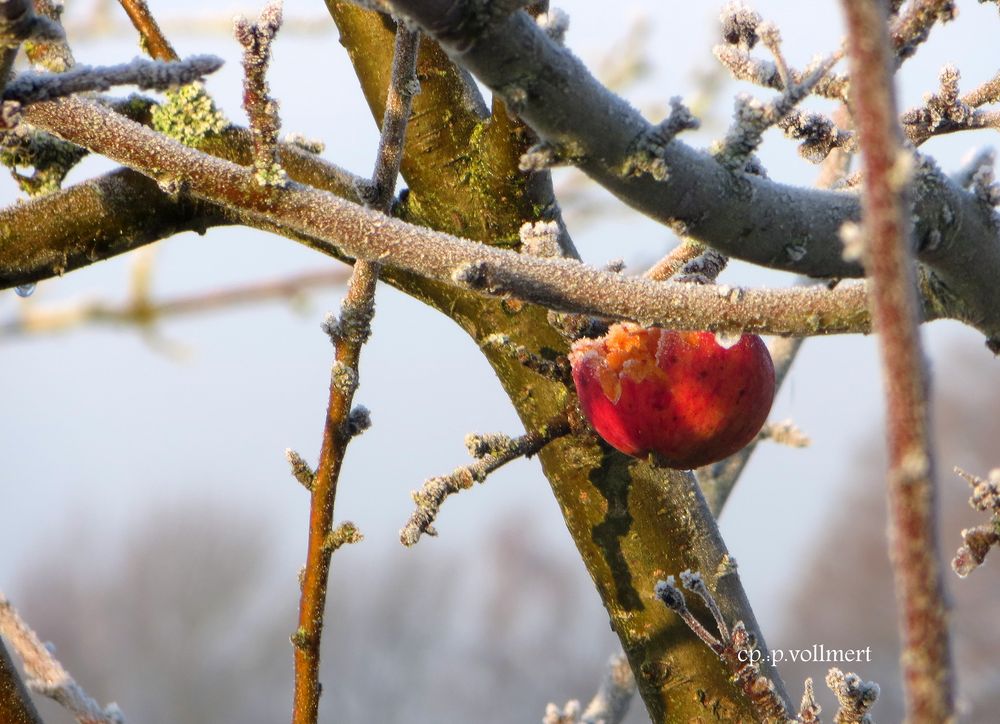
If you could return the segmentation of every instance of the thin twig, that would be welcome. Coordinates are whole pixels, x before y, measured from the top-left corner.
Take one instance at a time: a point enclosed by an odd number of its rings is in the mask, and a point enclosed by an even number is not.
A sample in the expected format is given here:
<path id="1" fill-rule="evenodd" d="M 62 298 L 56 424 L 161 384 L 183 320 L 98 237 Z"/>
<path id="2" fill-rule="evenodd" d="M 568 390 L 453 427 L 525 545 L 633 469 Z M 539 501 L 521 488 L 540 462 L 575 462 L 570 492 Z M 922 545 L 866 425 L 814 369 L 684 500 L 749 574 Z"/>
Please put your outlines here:
<path id="1" fill-rule="evenodd" d="M 677 587 L 673 576 L 657 582 L 654 594 L 662 603 L 679 616 L 695 635 L 719 657 L 730 672 L 734 683 L 752 701 L 761 721 L 787 721 L 791 719 L 785 703 L 771 680 L 761 672 L 755 643 L 742 622 L 738 621 L 730 628 L 723 619 L 716 600 L 699 574 L 685 571 L 680 575 L 685 588 L 697 594 L 706 604 L 714 618 L 719 636 L 712 634 L 694 615 L 688 607 L 683 592 Z"/>
<path id="2" fill-rule="evenodd" d="M 683 239 L 670 252 L 645 272 L 644 277 L 653 281 L 666 281 L 679 272 L 684 265 L 698 257 L 705 249 L 704 245 L 694 240 L 688 239 Z"/>
<path id="3" fill-rule="evenodd" d="M 873 682 L 865 682 L 854 673 L 845 673 L 835 667 L 830 669 L 826 678 L 827 685 L 834 693 L 838 701 L 839 708 L 834 717 L 834 724 L 874 724 L 874 720 L 868 712 L 874 705 L 880 693 L 880 687 Z M 914 719 L 914 721 L 937 722 L 946 720 L 928 720 Z"/>
<path id="4" fill-rule="evenodd" d="M 570 434 L 570 422 L 563 418 L 552 421 L 541 430 L 529 432 L 517 438 L 491 437 L 493 443 L 475 463 L 458 468 L 449 475 L 428 479 L 419 491 L 414 491 L 412 495 L 417 507 L 400 532 L 400 539 L 404 546 L 411 546 L 417 543 L 423 534 L 437 535 L 432 525 L 440 510 L 441 505 L 448 496 L 471 487 L 477 482 L 483 482 L 490 473 L 516 459 L 533 456 L 555 439 Z"/>
<path id="5" fill-rule="evenodd" d="M 147 325 L 168 317 L 203 313 L 277 299 L 297 299 L 310 289 L 331 286 L 345 282 L 348 274 L 343 270 L 302 273 L 280 279 L 252 283 L 230 288 L 158 300 L 132 298 L 122 304 L 112 304 L 104 301 L 78 302 L 59 307 L 39 307 L 35 305 L 22 305 L 19 318 L 0 324 L 0 337 L 12 337 L 33 334 L 59 332 L 88 323 Z"/>
<path id="6" fill-rule="evenodd" d="M 111 66 L 76 66 L 71 70 L 61 73 L 24 73 L 8 84 L 3 93 L 4 102 L 15 101 L 24 105 L 90 91 L 105 91 L 116 85 L 136 85 L 142 89 L 165 89 L 199 80 L 219 69 L 224 62 L 216 56 L 200 55 L 173 62 L 153 61 L 137 58 L 128 63 Z"/>
<path id="7" fill-rule="evenodd" d="M 991 78 L 981 84 L 971 91 L 962 96 L 962 101 L 971 107 L 977 108 L 983 105 L 1000 101 L 1000 71 Z"/>
<path id="8" fill-rule="evenodd" d="M 965 577 L 982 564 L 990 550 L 994 547 L 1000 545 L 1000 468 L 992 469 L 986 479 L 968 473 L 957 466 L 954 471 L 972 486 L 972 495 L 969 501 L 971 507 L 976 510 L 993 514 L 991 521 L 962 531 L 963 544 L 958 550 L 952 561 L 952 568 L 961 577 Z"/>
<path id="9" fill-rule="evenodd" d="M 622 173 L 635 160 L 637 139 L 645 138 L 652 128 L 637 111 L 598 83 L 576 57 L 552 40 L 525 13 L 488 13 L 480 3 L 415 0 L 393 0 L 393 6 L 432 31 L 453 58 L 497 94 L 514 101 L 513 110 L 545 141 L 574 150 L 573 161 L 579 168 L 631 206 L 730 256 L 807 275 L 842 278 L 858 274 L 860 262 L 843 259 L 837 237 L 844 221 L 858 218 L 855 195 L 789 187 L 755 175 L 738 172 L 675 139 L 662 151 L 669 178 L 661 182 L 650 174 L 628 175 Z M 921 260 L 931 267 L 945 289 L 971 306 L 981 319 L 1000 311 L 1000 288 L 995 283 L 1000 256 L 992 208 L 983 209 L 980 203 L 936 173 L 930 184 L 922 183 L 915 190 L 916 241 Z M 849 215 L 825 205 L 834 201 L 855 207 Z M 948 198 L 948 210 L 927 208 L 928 201 Z M 965 256 L 958 248 L 975 240 L 976 251 Z M 802 212 L 814 204 L 826 207 L 826 212 Z M 976 253 L 977 265 L 961 263 Z M 965 226 L 971 222 L 980 227 L 977 231 Z M 962 218 L 961 230 L 953 221 Z"/>
<path id="10" fill-rule="evenodd" d="M 864 178 L 863 217 L 867 242 L 864 263 L 872 281 L 872 311 L 881 351 L 886 392 L 889 468 L 888 474 L 890 543 L 903 643 L 902 665 L 904 674 L 907 716 L 913 722 L 946 722 L 954 716 L 951 660 L 944 589 L 935 524 L 935 484 L 927 402 L 928 379 L 923 364 L 918 327 L 919 313 L 909 239 L 911 221 L 903 211 L 908 155 L 902 150 L 892 83 L 892 56 L 886 31 L 886 9 L 883 4 L 866 0 L 842 0 L 847 22 L 851 78 L 851 94 L 860 140 Z"/>
<path id="11" fill-rule="evenodd" d="M 610 659 L 598 690 L 586 708 L 582 712 L 579 700 L 570 700 L 561 710 L 554 702 L 547 705 L 542 724 L 620 724 L 628 713 L 629 707 L 636 690 L 636 683 L 627 658 L 624 654 L 617 654 Z"/>
<path id="12" fill-rule="evenodd" d="M 159 60 L 176 60 L 178 56 L 172 46 L 163 34 L 157 22 L 151 13 L 145 0 L 119 0 L 119 1 L 135 28 L 139 33 L 144 50 L 153 58 Z"/>
<path id="13" fill-rule="evenodd" d="M 56 701 L 73 714 L 79 724 L 124 724 L 124 718 L 120 709 L 113 703 L 103 708 L 83 690 L 55 658 L 33 630 L 27 625 L 7 599 L 0 593 L 0 633 L 10 644 L 22 660 L 28 679 L 27 684 L 30 689 Z"/>
<path id="14" fill-rule="evenodd" d="M 280 164 L 278 137 L 280 126 L 277 101 L 270 96 L 267 74 L 271 59 L 271 45 L 282 23 L 282 4 L 280 0 L 272 0 L 263 9 L 258 20 L 254 23 L 241 16 L 234 21 L 234 35 L 243 47 L 244 90 L 243 97 L 243 106 L 248 116 L 253 144 L 256 176 L 260 184 L 282 186 L 287 182 L 287 176 Z"/>
<path id="15" fill-rule="evenodd" d="M 311 507 L 307 561 L 302 581 L 298 630 L 295 636 L 295 668 L 292 724 L 314 724 L 317 719 L 321 686 L 319 680 L 320 650 L 331 556 L 333 551 L 333 515 L 339 475 L 347 445 L 355 432 L 350 423 L 354 393 L 358 383 L 358 365 L 362 347 L 368 338 L 374 309 L 374 295 L 379 269 L 377 262 L 358 258 L 343 301 L 339 321 L 328 323 L 326 327 L 336 347 L 327 412 L 319 463 L 311 484 Z M 416 60 L 420 34 L 401 25 L 397 27 L 395 50 L 379 149 L 372 183 L 375 193 L 371 199 L 382 213 L 388 212 L 399 170 L 416 77 Z"/>
<path id="16" fill-rule="evenodd" d="M 903 12 L 893 19 L 890 25 L 890 39 L 896 58 L 896 65 L 900 64 L 915 53 L 918 46 L 928 38 L 931 30 L 935 24 L 947 22 L 954 19 L 957 11 L 953 0 L 912 0 Z"/>
<path id="17" fill-rule="evenodd" d="M 623 653 L 611 657 L 607 666 L 607 671 L 596 693 L 581 715 L 581 724 L 619 724 L 625 719 L 636 690 L 636 683 L 627 658 Z"/>

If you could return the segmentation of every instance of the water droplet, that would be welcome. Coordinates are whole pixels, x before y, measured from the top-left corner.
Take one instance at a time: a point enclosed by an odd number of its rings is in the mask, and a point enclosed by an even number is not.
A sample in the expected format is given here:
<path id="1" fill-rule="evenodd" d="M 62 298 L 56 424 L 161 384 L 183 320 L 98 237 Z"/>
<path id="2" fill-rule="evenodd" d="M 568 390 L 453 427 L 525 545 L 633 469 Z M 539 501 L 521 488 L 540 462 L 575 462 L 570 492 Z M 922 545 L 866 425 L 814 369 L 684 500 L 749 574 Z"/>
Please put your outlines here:
<path id="1" fill-rule="evenodd" d="M 36 287 L 36 283 L 27 283 L 29 284 L 20 285 L 15 288 L 15 292 L 19 297 L 26 298 L 32 295 Z"/>
<path id="2" fill-rule="evenodd" d="M 743 336 L 739 333 L 723 332 L 718 332 L 714 334 L 717 345 L 725 349 L 729 349 L 738 343 Z"/>

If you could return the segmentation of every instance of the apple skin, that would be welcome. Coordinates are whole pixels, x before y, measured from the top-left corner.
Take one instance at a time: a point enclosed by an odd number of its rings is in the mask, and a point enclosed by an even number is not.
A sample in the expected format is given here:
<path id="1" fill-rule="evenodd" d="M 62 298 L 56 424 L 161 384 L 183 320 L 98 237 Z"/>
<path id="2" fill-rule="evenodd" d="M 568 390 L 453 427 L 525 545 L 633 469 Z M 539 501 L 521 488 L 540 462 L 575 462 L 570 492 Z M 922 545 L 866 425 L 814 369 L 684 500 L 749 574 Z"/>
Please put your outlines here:
<path id="1" fill-rule="evenodd" d="M 644 458 L 653 453 L 658 463 L 672 468 L 691 469 L 722 460 L 751 442 L 763 426 L 772 405 L 775 389 L 774 369 L 770 355 L 760 336 L 743 334 L 733 346 L 722 346 L 712 332 L 680 332 L 628 323 L 614 324 L 603 338 L 577 340 L 569 354 L 573 378 L 582 411 L 599 435 L 611 446 L 628 455 Z"/>

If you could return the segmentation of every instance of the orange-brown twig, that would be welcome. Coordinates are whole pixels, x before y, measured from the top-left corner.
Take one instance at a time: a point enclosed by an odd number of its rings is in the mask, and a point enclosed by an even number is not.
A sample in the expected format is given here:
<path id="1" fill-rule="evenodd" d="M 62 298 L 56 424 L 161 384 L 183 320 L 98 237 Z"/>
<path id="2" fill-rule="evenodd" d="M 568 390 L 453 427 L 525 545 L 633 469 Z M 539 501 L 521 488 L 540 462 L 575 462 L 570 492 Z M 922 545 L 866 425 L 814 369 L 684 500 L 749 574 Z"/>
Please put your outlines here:
<path id="1" fill-rule="evenodd" d="M 296 651 L 292 724 L 316 724 L 320 693 L 319 672 L 320 650 L 331 555 L 340 539 L 333 528 L 334 507 L 340 471 L 346 447 L 352 436 L 350 421 L 354 394 L 358 381 L 358 365 L 361 349 L 369 336 L 371 319 L 374 312 L 374 293 L 378 275 L 378 263 L 358 258 L 343 302 L 339 321 L 327 323 L 326 328 L 336 346 L 325 425 L 319 463 L 311 485 L 311 506 L 307 560 L 302 580 L 298 629 L 293 638 Z M 416 60 L 420 34 L 398 25 L 395 52 L 376 167 L 371 182 L 358 190 L 368 204 L 384 212 L 388 211 L 399 170 L 406 127 L 410 113 L 412 96 L 416 91 Z"/>
<path id="2" fill-rule="evenodd" d="M 140 35 L 144 48 L 153 59 L 170 61 L 179 59 L 176 52 L 163 34 L 158 24 L 152 15 L 145 0 L 118 0 L 134 26 Z"/>

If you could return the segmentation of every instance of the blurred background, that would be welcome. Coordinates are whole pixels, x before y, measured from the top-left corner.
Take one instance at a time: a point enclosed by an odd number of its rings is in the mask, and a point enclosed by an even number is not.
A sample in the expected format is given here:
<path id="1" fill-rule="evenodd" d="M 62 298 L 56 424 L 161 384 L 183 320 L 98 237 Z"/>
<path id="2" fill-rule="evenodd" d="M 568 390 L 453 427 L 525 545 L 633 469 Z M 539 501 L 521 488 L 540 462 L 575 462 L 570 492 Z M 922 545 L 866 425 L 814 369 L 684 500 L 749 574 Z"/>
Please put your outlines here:
<path id="1" fill-rule="evenodd" d="M 189 233 L 41 284 L 28 299 L 0 291 L 0 399 L 3 403 L 0 587 L 87 690 L 102 702 L 117 701 L 132 722 L 258 722 L 287 720 L 291 696 L 291 646 L 298 596 L 296 576 L 305 556 L 308 498 L 286 469 L 285 447 L 317 458 L 332 351 L 318 325 L 343 292 L 336 280 L 286 299 L 160 317 L 149 326 L 78 323 L 56 331 L 25 332 L 26 316 L 80 308 L 85 302 L 125 303 L 137 283 L 148 283 L 152 300 L 176 300 L 308 274 L 337 272 L 335 263 L 289 241 L 246 229 L 213 229 L 204 238 Z M 445 318 L 387 287 L 380 287 L 373 339 L 364 351 L 358 401 L 373 410 L 374 427 L 350 446 L 338 493 L 337 518 L 354 521 L 367 538 L 334 556 L 324 649 L 323 722 L 540 722 L 546 703 L 590 698 L 617 643 L 536 461 L 519 461 L 444 504 L 437 526 L 441 536 L 404 550 L 396 538 L 411 509 L 409 493 L 425 479 L 466 463 L 466 432 L 522 431 L 489 367 L 469 339 Z M 791 418 L 814 442 L 804 451 L 762 444 L 722 516 L 721 526 L 769 644 L 773 648 L 872 647 L 873 660 L 855 671 L 883 687 L 876 718 L 900 720 L 896 627 L 885 540 L 881 390 L 875 342 L 862 336 L 808 340 L 774 405 L 773 420 Z M 612 6 L 569 0 L 556 4 L 571 15 L 568 45 L 655 121 L 674 94 L 684 96 L 704 121 L 686 142 L 703 146 L 724 135 L 735 93 L 770 94 L 731 80 L 712 58 L 721 3 L 625 0 Z M 280 103 L 284 129 L 326 142 L 325 157 L 361 175 L 371 173 L 378 134 L 322 2 L 288 0 L 270 79 Z M 950 560 L 962 529 L 985 521 L 967 506 L 968 485 L 950 472 L 955 464 L 981 476 L 998 464 L 1000 369 L 977 334 L 952 322 L 936 322 L 923 329 L 934 378 L 944 551 Z M 626 209 L 570 170 L 555 174 L 570 230 L 586 261 L 597 264 L 621 257 L 636 274 L 677 243 L 670 232 Z M 1000 675 L 990 666 L 1000 602 L 996 563 L 961 581 L 949 573 L 963 706 L 970 721 L 985 721 L 1000 702 Z M 212 52 L 228 61 L 206 86 L 230 118 L 242 125 L 239 48 L 227 30 L 235 13 L 255 16 L 263 3 L 151 2 L 150 6 L 181 55 Z M 965 91 L 995 74 L 988 55 L 998 24 L 996 7 L 963 1 L 957 22 L 939 28 L 900 74 L 902 108 L 918 105 L 948 61 L 960 67 Z M 68 2 L 66 21 L 78 63 L 119 63 L 139 53 L 135 35 L 116 2 Z M 842 34 L 838 4 L 763 0 L 752 5 L 781 28 L 787 57 L 796 68 L 836 47 Z M 778 132 L 771 132 L 760 154 L 772 178 L 808 186 L 817 173 Z M 981 132 L 931 140 L 924 148 L 951 172 L 969 151 L 996 141 Z M 780 666 L 793 698 L 812 675 L 829 717 L 833 699 L 821 684 L 827 665 Z M 722 281 L 742 285 L 790 284 L 785 275 L 732 263 Z M 74 183 L 111 167 L 90 157 L 66 181 Z M 19 193 L 6 175 L 0 181 L 0 203 L 14 204 Z M 42 705 L 46 721 L 68 721 L 53 706 Z M 649 721 L 636 701 L 629 722 Z"/>

